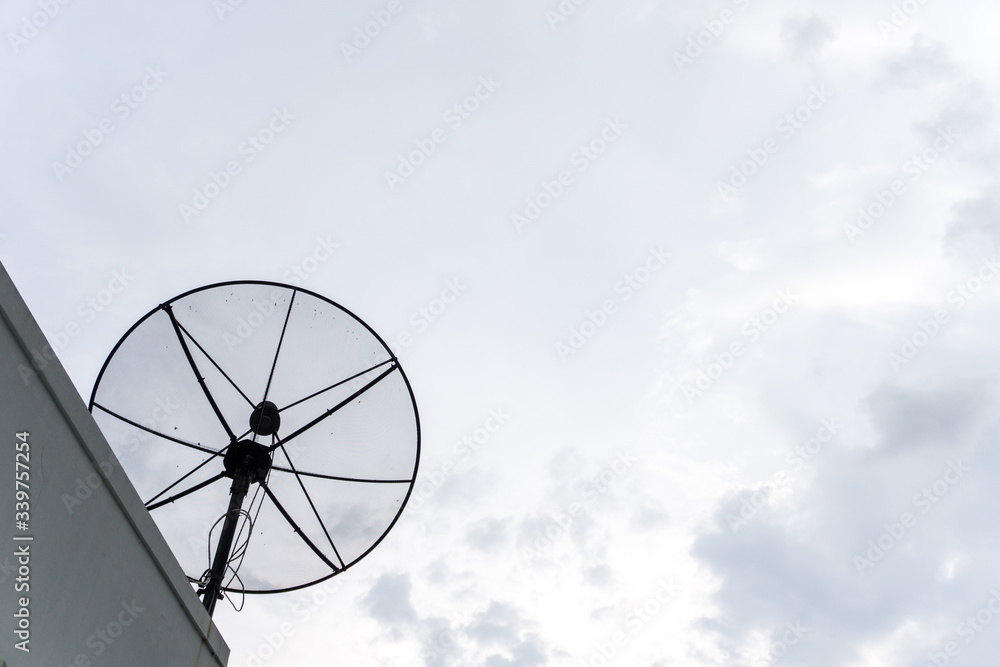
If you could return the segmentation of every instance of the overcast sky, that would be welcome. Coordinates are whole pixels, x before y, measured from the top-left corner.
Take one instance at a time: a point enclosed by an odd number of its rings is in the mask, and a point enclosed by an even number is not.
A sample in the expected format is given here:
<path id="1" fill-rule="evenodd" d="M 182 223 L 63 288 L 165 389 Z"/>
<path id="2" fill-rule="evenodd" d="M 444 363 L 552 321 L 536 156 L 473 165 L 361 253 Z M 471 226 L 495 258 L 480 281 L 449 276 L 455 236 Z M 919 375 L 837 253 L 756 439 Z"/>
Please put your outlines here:
<path id="1" fill-rule="evenodd" d="M 299 284 L 348 307 L 391 343 L 414 388 L 424 437 L 420 473 L 408 506 L 384 542 L 354 568 L 311 590 L 248 599 L 242 613 L 221 601 L 214 617 L 232 650 L 231 665 L 510 666 L 856 666 L 983 665 L 997 656 L 1000 611 L 997 380 L 1000 223 L 997 10 L 985 1 L 818 2 L 609 0 L 301 2 L 203 0 L 147 5 L 13 0 L 1 9 L 0 258 L 85 398 L 111 348 L 132 323 L 158 304 L 202 284 L 246 278 Z"/>

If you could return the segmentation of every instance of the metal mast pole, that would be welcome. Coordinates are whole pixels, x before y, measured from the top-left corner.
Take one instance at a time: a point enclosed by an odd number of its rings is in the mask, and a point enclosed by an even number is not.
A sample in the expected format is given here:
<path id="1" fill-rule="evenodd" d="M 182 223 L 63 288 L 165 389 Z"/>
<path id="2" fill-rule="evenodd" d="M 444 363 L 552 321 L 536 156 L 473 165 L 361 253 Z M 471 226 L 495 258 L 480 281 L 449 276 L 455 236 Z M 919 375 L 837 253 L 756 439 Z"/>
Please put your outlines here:
<path id="1" fill-rule="evenodd" d="M 233 481 L 229 506 L 213 561 L 209 580 L 204 589 L 203 603 L 210 616 L 213 614 L 216 603 L 221 596 L 221 590 L 231 553 L 232 545 L 241 511 L 243 502 L 248 492 L 252 473 L 251 467 L 246 462 L 240 468 Z"/>
<path id="2" fill-rule="evenodd" d="M 232 444 L 224 456 L 225 475 L 233 478 L 230 501 L 217 548 L 211 567 L 209 580 L 199 593 L 204 593 L 203 604 L 211 617 L 217 601 L 221 596 L 221 591 L 231 555 L 232 546 L 243 504 L 251 483 L 264 483 L 271 467 L 271 448 L 247 439 Z M 275 434 L 280 424 L 280 416 L 277 407 L 269 401 L 264 401 L 255 408 L 250 419 L 251 428 L 258 435 L 265 436 Z"/>

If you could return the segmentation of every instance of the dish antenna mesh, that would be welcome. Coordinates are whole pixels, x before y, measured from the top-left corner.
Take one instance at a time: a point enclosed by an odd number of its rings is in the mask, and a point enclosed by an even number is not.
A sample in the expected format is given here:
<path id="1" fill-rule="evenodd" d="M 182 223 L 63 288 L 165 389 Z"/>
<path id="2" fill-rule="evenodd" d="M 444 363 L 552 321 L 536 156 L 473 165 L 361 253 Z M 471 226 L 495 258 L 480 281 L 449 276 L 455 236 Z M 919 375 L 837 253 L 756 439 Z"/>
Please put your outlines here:
<path id="1" fill-rule="evenodd" d="M 115 346 L 97 378 L 88 407 L 191 582 L 197 583 L 210 614 L 222 592 L 277 593 L 312 585 L 340 573 L 364 557 L 385 537 L 403 510 L 416 478 L 420 446 L 419 419 L 412 389 L 397 359 L 381 338 L 352 312 L 308 290 L 270 282 L 247 281 L 216 284 L 190 291 L 160 305 L 137 322 Z"/>

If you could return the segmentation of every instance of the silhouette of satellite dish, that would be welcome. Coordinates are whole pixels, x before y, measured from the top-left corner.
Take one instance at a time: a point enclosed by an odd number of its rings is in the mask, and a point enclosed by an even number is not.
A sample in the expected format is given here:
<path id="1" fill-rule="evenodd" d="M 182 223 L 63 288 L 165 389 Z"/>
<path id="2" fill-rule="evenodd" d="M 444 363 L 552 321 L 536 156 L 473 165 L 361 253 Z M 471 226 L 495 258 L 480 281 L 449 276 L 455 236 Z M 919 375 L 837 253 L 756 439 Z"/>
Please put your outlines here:
<path id="1" fill-rule="evenodd" d="M 395 355 L 371 328 L 347 309 L 308 290 L 272 282 L 237 281 L 197 288 L 158 306 L 133 325 L 112 350 L 95 383 L 89 408 L 191 582 L 195 584 L 210 615 L 224 592 L 258 594 L 292 591 L 321 582 L 351 567 L 380 543 L 399 518 L 414 485 L 420 453 L 419 418 L 412 389 Z"/>

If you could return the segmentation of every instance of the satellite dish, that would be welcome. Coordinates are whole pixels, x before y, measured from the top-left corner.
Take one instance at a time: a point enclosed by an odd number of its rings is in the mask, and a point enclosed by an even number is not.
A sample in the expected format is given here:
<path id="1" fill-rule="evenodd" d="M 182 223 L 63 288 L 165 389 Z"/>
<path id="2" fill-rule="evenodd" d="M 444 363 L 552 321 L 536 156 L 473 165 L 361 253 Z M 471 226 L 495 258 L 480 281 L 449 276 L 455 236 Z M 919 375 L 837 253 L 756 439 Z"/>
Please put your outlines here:
<path id="1" fill-rule="evenodd" d="M 397 521 L 412 491 L 419 461 L 420 442 L 419 419 L 412 389 L 395 355 L 375 331 L 347 309 L 308 290 L 272 282 L 235 281 L 198 288 L 163 303 L 135 323 L 112 350 L 95 383 L 89 408 L 144 502 L 210 614 L 224 592 L 255 594 L 287 592 L 321 582 L 349 568 L 374 549 Z"/>

